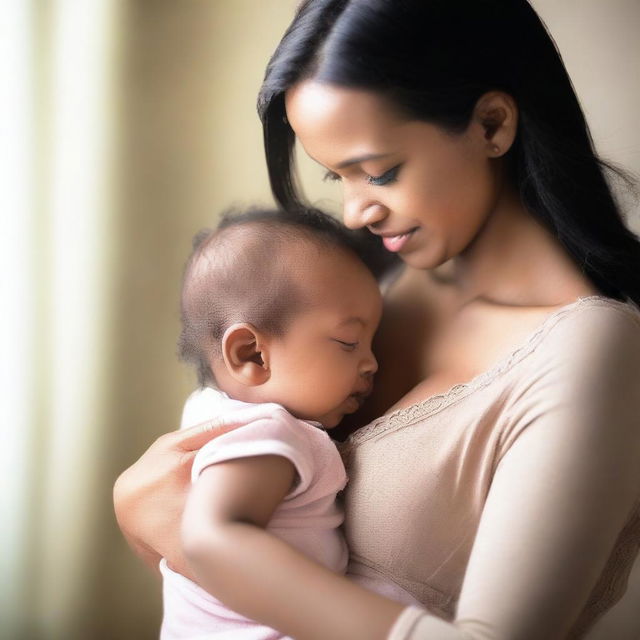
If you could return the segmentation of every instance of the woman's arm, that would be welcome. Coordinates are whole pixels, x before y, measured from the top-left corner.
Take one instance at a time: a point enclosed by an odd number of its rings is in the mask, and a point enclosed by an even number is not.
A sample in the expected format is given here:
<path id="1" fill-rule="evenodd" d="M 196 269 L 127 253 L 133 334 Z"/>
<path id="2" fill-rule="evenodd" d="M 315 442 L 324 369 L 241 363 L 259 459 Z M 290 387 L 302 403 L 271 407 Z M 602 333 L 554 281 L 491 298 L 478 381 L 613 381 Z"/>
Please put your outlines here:
<path id="1" fill-rule="evenodd" d="M 352 640 L 383 640 L 404 607 L 363 589 L 311 560 L 264 529 L 273 513 L 290 489 L 295 474 L 293 464 L 282 456 L 259 456 L 215 464 L 204 469 L 189 495 L 182 524 L 182 539 L 189 567 L 198 584 L 235 611 L 296 638 L 314 640 L 339 639 Z"/>

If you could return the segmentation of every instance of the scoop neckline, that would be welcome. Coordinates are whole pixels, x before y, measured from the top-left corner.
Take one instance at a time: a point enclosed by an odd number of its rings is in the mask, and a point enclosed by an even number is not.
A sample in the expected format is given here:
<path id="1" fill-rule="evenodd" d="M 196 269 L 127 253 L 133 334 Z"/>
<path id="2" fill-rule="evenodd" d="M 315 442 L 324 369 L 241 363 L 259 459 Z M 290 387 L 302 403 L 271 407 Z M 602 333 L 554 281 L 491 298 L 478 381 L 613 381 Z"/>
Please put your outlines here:
<path id="1" fill-rule="evenodd" d="M 381 425 L 386 424 L 391 428 L 399 423 L 406 424 L 408 420 L 420 417 L 424 417 L 441 409 L 483 387 L 508 370 L 518 362 L 531 353 L 547 329 L 561 318 L 577 308 L 590 303 L 600 303 L 606 306 L 611 306 L 626 310 L 640 318 L 640 309 L 631 303 L 621 301 L 601 295 L 594 295 L 579 298 L 574 301 L 563 306 L 548 314 L 536 328 L 506 356 L 500 359 L 492 366 L 465 382 L 456 384 L 443 392 L 435 394 L 407 406 L 384 414 L 351 434 L 344 444 L 353 444 L 365 437 Z"/>

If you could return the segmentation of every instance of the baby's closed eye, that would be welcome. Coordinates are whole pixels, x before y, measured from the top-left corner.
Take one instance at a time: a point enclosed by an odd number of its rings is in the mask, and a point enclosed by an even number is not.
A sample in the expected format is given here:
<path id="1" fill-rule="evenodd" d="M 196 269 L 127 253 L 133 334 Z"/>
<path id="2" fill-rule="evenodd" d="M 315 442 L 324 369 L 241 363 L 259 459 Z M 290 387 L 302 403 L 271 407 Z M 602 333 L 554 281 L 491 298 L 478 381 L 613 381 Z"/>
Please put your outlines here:
<path id="1" fill-rule="evenodd" d="M 346 350 L 353 351 L 357 347 L 359 343 L 357 342 L 351 342 L 345 341 L 338 339 L 333 339 L 334 341 L 338 343 Z"/>

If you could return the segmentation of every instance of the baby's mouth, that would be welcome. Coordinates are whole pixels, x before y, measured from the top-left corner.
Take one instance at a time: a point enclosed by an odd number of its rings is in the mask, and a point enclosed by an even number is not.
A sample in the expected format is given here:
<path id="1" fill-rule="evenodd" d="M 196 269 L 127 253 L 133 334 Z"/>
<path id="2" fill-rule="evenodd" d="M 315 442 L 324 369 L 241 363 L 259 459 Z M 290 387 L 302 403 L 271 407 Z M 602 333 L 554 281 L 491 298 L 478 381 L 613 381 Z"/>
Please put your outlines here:
<path id="1" fill-rule="evenodd" d="M 354 393 L 349 396 L 349 399 L 354 399 L 357 403 L 359 409 L 364 404 L 366 397 L 370 394 L 368 393 Z"/>

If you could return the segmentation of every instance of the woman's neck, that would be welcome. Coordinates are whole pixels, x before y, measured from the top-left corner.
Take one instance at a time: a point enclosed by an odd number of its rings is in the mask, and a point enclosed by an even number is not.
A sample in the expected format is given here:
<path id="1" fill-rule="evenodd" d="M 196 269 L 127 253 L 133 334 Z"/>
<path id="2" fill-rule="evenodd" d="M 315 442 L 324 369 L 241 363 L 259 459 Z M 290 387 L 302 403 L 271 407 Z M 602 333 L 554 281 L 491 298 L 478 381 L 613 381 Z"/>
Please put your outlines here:
<path id="1" fill-rule="evenodd" d="M 505 191 L 480 232 L 464 252 L 430 273 L 435 280 L 453 287 L 461 303 L 467 304 L 476 300 L 511 306 L 556 306 L 566 304 L 580 297 L 597 294 L 598 290 L 570 259 L 561 243 L 525 209 L 516 193 Z"/>

